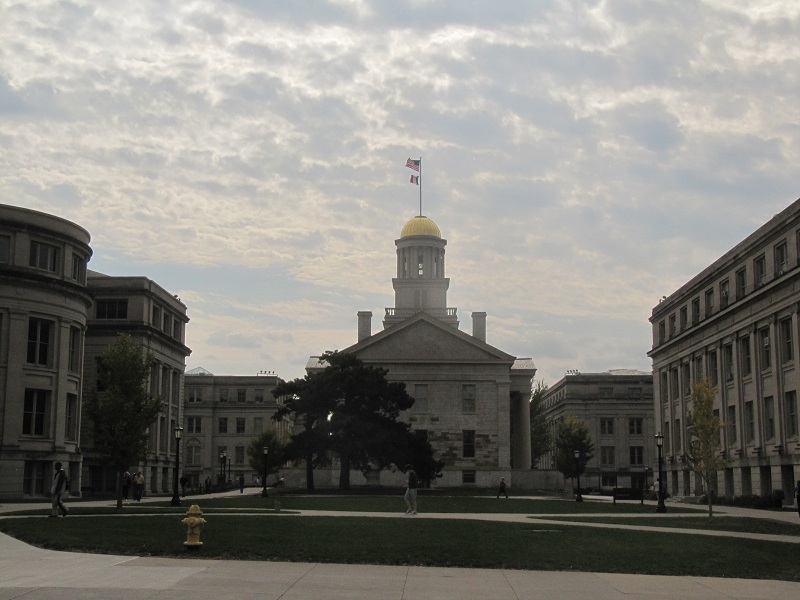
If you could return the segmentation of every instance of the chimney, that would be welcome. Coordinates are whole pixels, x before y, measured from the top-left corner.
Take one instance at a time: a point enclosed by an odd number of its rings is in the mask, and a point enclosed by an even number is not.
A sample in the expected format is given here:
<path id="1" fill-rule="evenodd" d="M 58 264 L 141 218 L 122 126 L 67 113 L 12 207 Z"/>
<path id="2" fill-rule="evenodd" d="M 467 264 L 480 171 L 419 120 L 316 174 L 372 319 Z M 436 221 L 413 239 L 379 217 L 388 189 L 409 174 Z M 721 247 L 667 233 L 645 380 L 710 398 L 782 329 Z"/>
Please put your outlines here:
<path id="1" fill-rule="evenodd" d="M 472 312 L 472 318 L 473 322 L 472 329 L 472 336 L 483 342 L 486 342 L 486 320 L 487 312 Z"/>
<path id="2" fill-rule="evenodd" d="M 371 327 L 372 311 L 360 311 L 357 313 L 358 319 L 358 342 L 365 340 L 371 336 Z"/>

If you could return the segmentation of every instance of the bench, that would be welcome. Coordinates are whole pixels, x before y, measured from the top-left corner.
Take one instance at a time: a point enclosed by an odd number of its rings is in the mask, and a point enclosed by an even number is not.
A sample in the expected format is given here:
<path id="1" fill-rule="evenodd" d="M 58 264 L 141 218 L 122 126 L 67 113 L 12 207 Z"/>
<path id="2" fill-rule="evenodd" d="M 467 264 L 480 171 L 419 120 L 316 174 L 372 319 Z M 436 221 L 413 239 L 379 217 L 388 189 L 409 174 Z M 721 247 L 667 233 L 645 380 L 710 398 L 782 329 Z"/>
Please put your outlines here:
<path id="1" fill-rule="evenodd" d="M 613 504 L 615 505 L 617 500 L 639 500 L 643 506 L 644 494 L 644 490 L 640 488 L 625 488 L 615 487 L 612 492 Z"/>

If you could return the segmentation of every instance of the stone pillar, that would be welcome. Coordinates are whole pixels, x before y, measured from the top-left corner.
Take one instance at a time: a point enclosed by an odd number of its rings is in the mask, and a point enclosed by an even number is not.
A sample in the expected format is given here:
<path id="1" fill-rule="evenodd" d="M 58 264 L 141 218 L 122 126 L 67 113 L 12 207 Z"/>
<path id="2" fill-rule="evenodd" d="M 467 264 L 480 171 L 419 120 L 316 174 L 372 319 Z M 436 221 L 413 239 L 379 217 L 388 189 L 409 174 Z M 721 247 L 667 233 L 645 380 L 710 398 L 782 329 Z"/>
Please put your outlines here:
<path id="1" fill-rule="evenodd" d="M 371 327 L 372 311 L 360 311 L 357 313 L 358 319 L 358 342 L 368 339 L 371 335 Z"/>

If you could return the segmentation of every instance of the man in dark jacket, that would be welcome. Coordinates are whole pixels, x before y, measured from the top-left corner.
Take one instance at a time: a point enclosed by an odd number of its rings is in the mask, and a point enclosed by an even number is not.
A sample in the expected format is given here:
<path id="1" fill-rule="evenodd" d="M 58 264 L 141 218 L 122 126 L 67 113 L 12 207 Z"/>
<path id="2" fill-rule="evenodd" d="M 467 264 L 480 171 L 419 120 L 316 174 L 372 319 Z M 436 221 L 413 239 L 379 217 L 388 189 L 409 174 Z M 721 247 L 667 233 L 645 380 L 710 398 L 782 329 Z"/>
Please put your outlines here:
<path id="1" fill-rule="evenodd" d="M 65 472 L 62 468 L 62 462 L 55 462 L 55 468 L 56 472 L 51 486 L 52 508 L 51 517 L 57 517 L 59 513 L 59 509 L 63 512 L 63 516 L 67 516 L 68 512 L 68 508 L 63 503 L 63 496 L 66 492 L 68 487 L 67 482 L 67 476 Z"/>

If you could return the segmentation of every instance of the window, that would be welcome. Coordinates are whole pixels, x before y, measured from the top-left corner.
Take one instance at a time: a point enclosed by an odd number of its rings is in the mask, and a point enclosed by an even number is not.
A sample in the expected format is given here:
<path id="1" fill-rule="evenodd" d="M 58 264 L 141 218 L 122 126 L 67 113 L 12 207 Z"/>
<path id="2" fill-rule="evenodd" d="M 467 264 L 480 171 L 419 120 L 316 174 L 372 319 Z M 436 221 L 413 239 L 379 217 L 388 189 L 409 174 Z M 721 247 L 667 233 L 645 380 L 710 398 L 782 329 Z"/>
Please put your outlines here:
<path id="1" fill-rule="evenodd" d="M 163 316 L 162 331 L 169 334 L 171 330 L 171 326 L 172 320 L 171 316 L 165 309 Z"/>
<path id="2" fill-rule="evenodd" d="M 423 263 L 424 259 L 423 254 L 419 253 L 417 258 L 418 266 L 418 276 L 423 276 L 424 272 L 423 266 L 424 262 Z"/>
<path id="3" fill-rule="evenodd" d="M 686 397 L 690 396 L 691 392 L 690 364 L 688 362 L 682 364 L 682 373 L 683 395 Z"/>
<path id="4" fill-rule="evenodd" d="M 759 331 L 759 340 L 760 366 L 762 370 L 770 369 L 771 365 L 771 349 L 769 328 L 764 328 Z"/>
<path id="5" fill-rule="evenodd" d="M 671 372 L 671 399 L 676 400 L 679 396 L 679 382 L 678 369 L 676 368 L 672 368 L 670 374 Z"/>
<path id="6" fill-rule="evenodd" d="M 263 389 L 255 389 L 255 402 L 258 403 L 263 403 L 264 401 L 265 390 Z"/>
<path id="7" fill-rule="evenodd" d="M 643 418 L 629 418 L 629 435 L 642 435 L 643 429 Z"/>
<path id="8" fill-rule="evenodd" d="M 733 381 L 733 353 L 732 344 L 726 344 L 723 348 L 724 370 L 726 381 Z"/>
<path id="9" fill-rule="evenodd" d="M 197 434 L 202 433 L 202 419 L 199 417 L 187 417 L 187 432 Z"/>
<path id="10" fill-rule="evenodd" d="M 756 288 L 763 286 L 765 283 L 766 269 L 766 265 L 765 256 L 761 255 L 755 259 L 753 263 L 754 273 L 754 284 Z"/>
<path id="11" fill-rule="evenodd" d="M 776 277 L 784 274 L 788 267 L 788 250 L 786 240 L 774 246 L 774 271 Z"/>
<path id="12" fill-rule="evenodd" d="M 774 400 L 772 396 L 764 397 L 764 408 L 765 428 L 766 440 L 774 440 L 775 434 L 775 423 L 774 404 Z"/>
<path id="13" fill-rule="evenodd" d="M 665 341 L 666 337 L 666 326 L 665 321 L 661 321 L 660 323 L 659 321 L 659 343 L 663 343 Z"/>
<path id="14" fill-rule="evenodd" d="M 614 418 L 600 418 L 600 431 L 601 435 L 614 435 Z"/>
<path id="15" fill-rule="evenodd" d="M 476 484 L 476 470 L 463 470 L 462 473 L 462 484 Z"/>
<path id="16" fill-rule="evenodd" d="M 0 264 L 8 264 L 10 261 L 10 237 L 6 236 L 0 235 Z"/>
<path id="17" fill-rule="evenodd" d="M 751 349 L 749 336 L 744 336 L 740 341 L 740 348 L 741 356 L 740 354 L 742 377 L 750 375 L 752 370 Z"/>
<path id="18" fill-rule="evenodd" d="M 30 246 L 29 266 L 40 269 L 46 270 L 54 273 L 58 273 L 58 247 L 35 241 L 31 241 Z"/>
<path id="19" fill-rule="evenodd" d="M 422 385 L 416 384 L 414 390 L 414 399 L 415 397 L 414 409 L 416 413 L 427 413 L 428 411 L 427 385 Z"/>
<path id="20" fill-rule="evenodd" d="M 245 418 L 240 417 L 236 417 L 236 433 L 239 434 L 244 434 L 245 432 Z"/>
<path id="21" fill-rule="evenodd" d="M 747 280 L 746 275 L 746 268 L 743 268 L 736 272 L 736 300 L 739 300 L 745 297 L 746 293 Z"/>
<path id="22" fill-rule="evenodd" d="M 673 314 L 669 316 L 669 337 L 672 338 L 676 335 L 676 316 L 677 315 Z"/>
<path id="23" fill-rule="evenodd" d="M 745 438 L 747 443 L 752 443 L 755 439 L 755 419 L 753 401 L 749 401 L 745 403 Z"/>
<path id="24" fill-rule="evenodd" d="M 680 310 L 680 325 L 681 331 L 685 331 L 688 327 L 688 308 L 684 306 Z"/>
<path id="25" fill-rule="evenodd" d="M 127 314 L 128 303 L 127 299 L 117 299 L 111 300 L 108 299 L 104 300 L 98 300 L 96 306 L 96 319 L 127 319 Z"/>
<path id="26" fill-rule="evenodd" d="M 711 380 L 712 385 L 717 386 L 719 378 L 718 373 L 717 355 L 716 351 L 711 351 L 708 355 L 707 365 L 708 371 L 708 375 Z"/>
<path id="27" fill-rule="evenodd" d="M 643 446 L 632 446 L 629 448 L 630 452 L 630 466 L 640 466 L 644 464 L 643 454 L 644 448 Z"/>
<path id="28" fill-rule="evenodd" d="M 716 445 L 718 448 L 721 444 L 721 430 L 717 428 L 716 435 Z M 720 421 L 720 412 L 717 408 L 712 411 L 713 418 L 717 420 L 718 424 Z"/>
<path id="29" fill-rule="evenodd" d="M 797 406 L 796 391 L 785 392 L 785 401 L 787 421 L 787 433 L 788 437 L 796 437 L 798 434 Z"/>
<path id="30" fill-rule="evenodd" d="M 40 496 L 49 491 L 49 471 L 52 467 L 51 461 L 30 461 L 26 460 L 24 463 L 23 482 L 23 494 L 31 496 Z"/>
<path id="31" fill-rule="evenodd" d="M 227 403 L 228 401 L 228 389 L 220 389 L 219 392 L 219 402 L 223 403 Z"/>
<path id="32" fill-rule="evenodd" d="M 664 437 L 663 446 L 666 452 L 670 445 L 670 423 L 666 420 L 664 424 L 663 435 Z"/>
<path id="33" fill-rule="evenodd" d="M 30 318 L 28 332 L 27 359 L 27 363 L 44 366 L 48 366 L 51 362 L 50 352 L 52 344 L 52 338 L 54 327 L 51 321 L 35 318 Z"/>
<path id="34" fill-rule="evenodd" d="M 177 340 L 181 340 L 182 326 L 181 322 L 176 318 L 173 323 L 173 331 L 172 336 Z"/>
<path id="35" fill-rule="evenodd" d="M 661 371 L 661 383 L 659 392 L 660 392 L 661 399 L 662 403 L 667 403 L 669 399 L 668 390 L 668 375 L 666 371 Z"/>
<path id="36" fill-rule="evenodd" d="M 78 441 L 78 424 L 77 420 L 78 412 L 78 396 L 75 394 L 68 393 L 66 398 L 65 427 L 65 440 L 70 441 Z"/>
<path id="37" fill-rule="evenodd" d="M 38 389 L 26 389 L 24 399 L 22 432 L 24 435 L 37 436 L 44 436 L 46 432 L 46 419 L 49 406 L 50 391 Z"/>
<path id="38" fill-rule="evenodd" d="M 244 389 L 238 389 L 236 390 L 237 396 L 237 403 L 241 403 L 245 402 L 246 398 L 246 390 Z"/>
<path id="39" fill-rule="evenodd" d="M 720 308 L 723 309 L 727 307 L 729 303 L 729 279 L 722 280 L 719 285 L 720 295 Z"/>
<path id="40" fill-rule="evenodd" d="M 245 446 L 235 446 L 235 464 L 240 464 L 238 465 L 244 464 L 245 460 Z"/>
<path id="41" fill-rule="evenodd" d="M 696 356 L 694 360 L 694 369 L 692 381 L 696 383 L 700 381 L 703 377 L 702 356 Z"/>
<path id="42" fill-rule="evenodd" d="M 614 388 L 612 387 L 600 387 L 599 389 L 599 393 L 600 397 L 609 398 L 613 396 Z"/>
<path id="43" fill-rule="evenodd" d="M 160 326 L 161 320 L 161 311 L 160 307 L 154 305 L 152 309 L 152 325 L 157 328 Z"/>
<path id="44" fill-rule="evenodd" d="M 700 320 L 700 298 L 695 298 L 692 302 L 692 324 L 697 325 Z"/>
<path id="45" fill-rule="evenodd" d="M 793 360 L 793 339 L 792 318 L 787 318 L 780 321 L 781 351 L 781 359 L 783 363 L 789 362 Z"/>
<path id="46" fill-rule="evenodd" d="M 476 410 L 476 389 L 474 384 L 462 384 L 462 413 L 467 414 L 474 414 Z"/>
<path id="47" fill-rule="evenodd" d="M 261 417 L 254 417 L 253 423 L 254 431 L 255 434 L 259 434 L 264 431 L 262 430 L 264 429 L 263 422 L 263 418 Z"/>
<path id="48" fill-rule="evenodd" d="M 706 318 L 712 316 L 714 312 L 714 290 L 712 289 L 706 292 L 705 297 L 705 314 Z"/>
<path id="49" fill-rule="evenodd" d="M 228 427 L 227 428 L 228 423 L 228 419 L 225 417 L 222 417 L 218 418 L 218 433 L 223 434 L 227 433 Z"/>
<path id="50" fill-rule="evenodd" d="M 187 447 L 187 456 L 186 463 L 193 466 L 200 465 L 201 461 L 201 446 L 197 443 L 190 443 Z"/>
<path id="51" fill-rule="evenodd" d="M 682 449 L 682 431 L 680 423 L 680 419 L 676 419 L 675 422 L 674 431 L 675 445 L 676 451 L 680 452 Z"/>
<path id="52" fill-rule="evenodd" d="M 614 474 L 602 474 L 601 479 L 601 486 L 606 487 L 617 487 L 617 476 Z"/>
<path id="53" fill-rule="evenodd" d="M 86 279 L 86 261 L 81 255 L 73 253 L 72 256 L 72 279 L 80 283 L 85 283 Z"/>
<path id="54" fill-rule="evenodd" d="M 737 442 L 736 412 L 735 406 L 728 406 L 727 411 L 728 412 L 727 419 L 728 442 L 731 446 Z"/>
<path id="55" fill-rule="evenodd" d="M 70 327 L 69 349 L 68 360 L 68 369 L 73 372 L 80 372 L 82 364 L 81 361 L 81 348 L 82 332 L 80 328 L 76 327 Z"/>
<path id="56" fill-rule="evenodd" d="M 202 401 L 202 388 L 189 388 L 187 393 L 188 403 L 198 403 Z"/>
<path id="57" fill-rule="evenodd" d="M 616 450 L 614 446 L 601 446 L 600 458 L 601 466 L 604 467 L 613 467 L 615 464 L 615 450 Z"/>
<path id="58" fill-rule="evenodd" d="M 462 433 L 463 446 L 462 451 L 464 458 L 475 458 L 475 430 L 463 430 Z"/>

